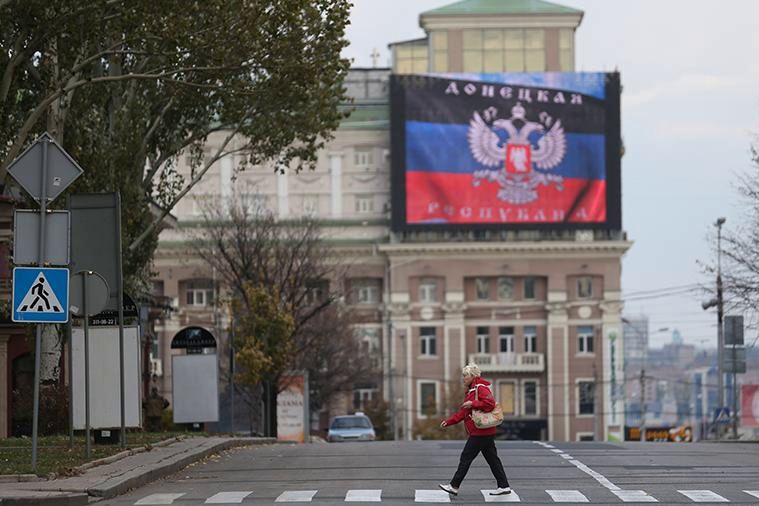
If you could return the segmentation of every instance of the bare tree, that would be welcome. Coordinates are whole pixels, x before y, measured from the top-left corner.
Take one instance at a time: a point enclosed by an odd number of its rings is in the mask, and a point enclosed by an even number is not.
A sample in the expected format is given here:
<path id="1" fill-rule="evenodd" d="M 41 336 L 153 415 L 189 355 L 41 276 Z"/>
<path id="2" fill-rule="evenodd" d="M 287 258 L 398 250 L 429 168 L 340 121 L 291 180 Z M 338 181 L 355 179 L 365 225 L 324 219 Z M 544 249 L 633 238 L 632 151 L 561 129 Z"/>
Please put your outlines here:
<path id="1" fill-rule="evenodd" d="M 722 261 L 721 262 L 726 311 L 739 311 L 749 315 L 747 322 L 754 322 L 750 315 L 756 315 L 759 308 L 759 151 L 752 149 L 754 165 L 752 171 L 741 176 L 738 185 L 738 191 L 745 205 L 745 223 L 726 228 L 722 231 L 721 248 Z M 716 275 L 716 264 L 705 265 L 705 270 L 711 275 Z M 713 240 L 716 249 L 717 240 Z"/>
<path id="2" fill-rule="evenodd" d="M 369 356 L 362 351 L 352 329 L 354 321 L 350 312 L 342 308 L 342 283 L 348 266 L 347 259 L 342 257 L 324 241 L 318 221 L 308 219 L 280 220 L 264 209 L 253 206 L 238 194 L 227 201 L 218 200 L 205 205 L 202 221 L 192 239 L 194 250 L 222 279 L 231 297 L 241 302 L 243 310 L 252 310 L 245 295 L 248 286 L 260 287 L 279 297 L 283 306 L 291 310 L 293 321 L 293 347 L 287 358 L 290 369 L 308 369 L 311 387 L 315 394 L 312 408 L 317 409 L 341 392 L 352 389 L 354 383 L 374 380 L 375 370 Z M 269 408 L 265 416 L 276 435 L 276 414 L 272 407 L 276 405 L 278 374 L 269 374 L 262 379 L 263 391 L 269 393 L 264 403 Z"/>

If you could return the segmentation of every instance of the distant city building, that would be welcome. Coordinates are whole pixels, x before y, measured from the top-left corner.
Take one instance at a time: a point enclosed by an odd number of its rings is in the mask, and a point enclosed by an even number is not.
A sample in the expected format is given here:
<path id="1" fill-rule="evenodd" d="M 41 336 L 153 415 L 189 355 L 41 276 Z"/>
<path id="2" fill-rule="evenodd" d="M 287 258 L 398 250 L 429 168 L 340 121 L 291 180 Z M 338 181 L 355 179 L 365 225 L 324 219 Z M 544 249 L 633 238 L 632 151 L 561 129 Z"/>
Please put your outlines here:
<path id="1" fill-rule="evenodd" d="M 647 361 L 649 342 L 649 320 L 647 316 L 643 315 L 637 316 L 624 316 L 623 321 L 624 349 L 624 366 L 626 375 L 633 374 L 637 371 L 644 369 Z"/>

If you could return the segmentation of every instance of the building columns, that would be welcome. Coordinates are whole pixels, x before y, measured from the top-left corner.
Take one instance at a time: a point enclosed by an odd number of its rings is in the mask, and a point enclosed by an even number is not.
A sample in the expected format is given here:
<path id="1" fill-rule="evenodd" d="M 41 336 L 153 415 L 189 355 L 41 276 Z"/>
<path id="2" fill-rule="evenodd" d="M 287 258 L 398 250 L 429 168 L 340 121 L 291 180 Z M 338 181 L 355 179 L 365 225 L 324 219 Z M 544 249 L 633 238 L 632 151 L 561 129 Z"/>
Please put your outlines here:
<path id="1" fill-rule="evenodd" d="M 606 292 L 600 307 L 603 313 L 602 320 L 603 380 L 603 410 L 604 414 L 603 435 L 604 440 L 617 441 L 624 441 L 625 413 L 625 406 L 624 395 L 618 395 L 624 389 L 624 342 L 622 328 L 622 311 L 623 305 L 621 292 Z"/>
<path id="2" fill-rule="evenodd" d="M 568 314 L 566 306 L 567 298 L 567 291 L 548 291 L 547 344 L 546 362 L 547 366 L 548 422 L 548 439 L 554 441 L 570 441 L 570 413 L 572 412 L 570 402 L 569 355 Z"/>

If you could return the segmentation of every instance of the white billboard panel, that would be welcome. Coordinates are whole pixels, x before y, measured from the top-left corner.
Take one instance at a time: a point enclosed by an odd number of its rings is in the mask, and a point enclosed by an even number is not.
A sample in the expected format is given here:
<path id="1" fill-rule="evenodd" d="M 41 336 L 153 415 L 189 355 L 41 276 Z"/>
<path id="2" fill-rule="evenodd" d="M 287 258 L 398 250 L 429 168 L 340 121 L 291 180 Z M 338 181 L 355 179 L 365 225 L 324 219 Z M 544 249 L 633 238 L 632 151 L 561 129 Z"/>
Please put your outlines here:
<path id="1" fill-rule="evenodd" d="M 188 423 L 217 422 L 219 417 L 218 375 L 217 354 L 192 354 L 190 355 L 172 355 L 172 381 L 173 403 L 173 415 L 175 423 Z"/>
<path id="2" fill-rule="evenodd" d="M 94 429 L 103 429 L 121 427 L 120 398 L 119 329 L 115 327 L 89 327 L 90 400 L 90 426 Z M 140 362 L 140 348 L 138 327 L 124 327 L 125 406 L 125 427 L 141 427 Z M 72 328 L 73 393 L 74 429 L 85 430 L 85 400 L 84 333 L 83 328 Z"/>

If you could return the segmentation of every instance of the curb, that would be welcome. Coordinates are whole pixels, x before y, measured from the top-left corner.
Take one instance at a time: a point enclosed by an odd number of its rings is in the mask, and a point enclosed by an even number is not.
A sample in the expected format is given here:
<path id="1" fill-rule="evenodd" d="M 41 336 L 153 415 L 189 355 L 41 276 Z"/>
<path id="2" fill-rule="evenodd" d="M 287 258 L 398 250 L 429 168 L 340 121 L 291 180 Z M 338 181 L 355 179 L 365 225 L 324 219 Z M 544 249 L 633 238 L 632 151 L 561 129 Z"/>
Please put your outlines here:
<path id="1" fill-rule="evenodd" d="M 127 457 L 148 451 L 154 448 L 166 446 L 187 439 L 183 436 L 178 436 L 173 438 L 163 440 L 153 444 L 146 444 L 142 446 L 128 449 L 116 454 L 86 463 L 75 468 L 75 471 L 82 472 L 98 466 L 112 463 Z"/>
<path id="2" fill-rule="evenodd" d="M 155 467 L 147 471 L 125 478 L 110 486 L 96 486 L 87 490 L 88 495 L 101 499 L 109 499 L 125 493 L 131 489 L 138 488 L 148 483 L 163 478 L 180 470 L 192 463 L 211 455 L 234 447 L 261 444 L 268 444 L 276 442 L 275 438 L 259 438 L 254 440 L 244 439 L 235 439 L 218 443 L 198 451 L 188 451 L 186 455 L 180 458 Z"/>
<path id="3" fill-rule="evenodd" d="M 84 493 L 57 493 L 59 494 L 42 497 L 39 496 L 0 498 L 0 505 L 5 506 L 36 506 L 43 504 L 46 506 L 86 506 L 89 501 L 88 495 Z"/>

